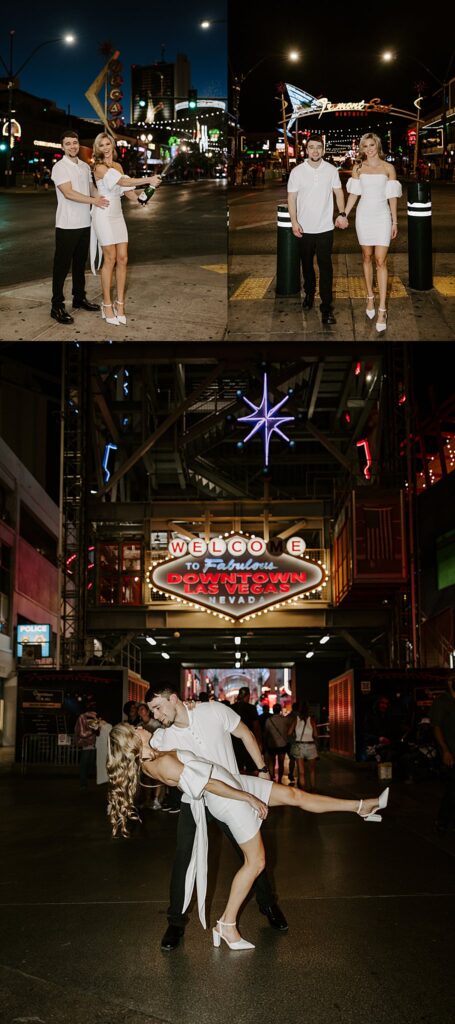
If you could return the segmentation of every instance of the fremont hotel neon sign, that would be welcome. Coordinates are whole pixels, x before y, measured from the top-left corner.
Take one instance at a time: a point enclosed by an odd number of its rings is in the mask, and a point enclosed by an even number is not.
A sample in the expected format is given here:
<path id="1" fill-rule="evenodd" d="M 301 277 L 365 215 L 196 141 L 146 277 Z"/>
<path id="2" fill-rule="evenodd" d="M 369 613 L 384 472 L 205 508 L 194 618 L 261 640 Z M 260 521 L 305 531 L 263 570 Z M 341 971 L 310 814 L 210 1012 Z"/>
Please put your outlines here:
<path id="1" fill-rule="evenodd" d="M 297 535 L 288 539 L 273 538 L 266 542 L 262 537 L 233 534 L 216 537 L 207 542 L 201 538 L 190 539 L 176 538 L 169 543 L 167 558 L 149 568 L 146 579 L 151 590 L 170 595 L 173 600 L 197 610 L 202 607 L 206 612 L 222 619 L 234 621 L 250 619 L 273 610 L 277 606 L 294 604 L 302 597 L 322 593 L 327 584 L 327 567 L 320 561 L 312 560 L 306 553 L 305 541 Z"/>

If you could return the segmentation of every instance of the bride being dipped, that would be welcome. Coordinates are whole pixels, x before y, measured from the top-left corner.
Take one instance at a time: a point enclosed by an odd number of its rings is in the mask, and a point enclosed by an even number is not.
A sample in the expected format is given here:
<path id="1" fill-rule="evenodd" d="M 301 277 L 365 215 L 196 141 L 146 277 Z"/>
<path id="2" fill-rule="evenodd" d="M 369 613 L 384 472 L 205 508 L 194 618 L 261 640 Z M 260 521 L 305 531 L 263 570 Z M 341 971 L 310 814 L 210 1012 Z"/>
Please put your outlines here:
<path id="1" fill-rule="evenodd" d="M 100 195 L 109 200 L 109 206 L 103 210 L 95 207 L 92 217 L 91 258 L 92 273 L 96 273 L 96 253 L 97 247 L 102 250 L 102 261 L 100 274 L 103 294 L 101 313 L 103 319 L 110 325 L 126 325 L 125 304 L 125 292 L 128 257 L 128 232 L 122 210 L 121 201 L 123 194 L 133 201 L 137 201 L 137 197 L 134 193 L 135 187 L 149 185 L 157 188 L 161 181 L 160 176 L 154 175 L 138 178 L 132 178 L 124 174 L 121 164 L 117 162 L 117 154 L 112 138 L 104 132 L 97 135 L 94 141 L 93 150 L 94 169 L 93 174 L 95 185 Z M 112 292 L 114 269 L 116 280 L 116 300 L 112 301 Z"/>

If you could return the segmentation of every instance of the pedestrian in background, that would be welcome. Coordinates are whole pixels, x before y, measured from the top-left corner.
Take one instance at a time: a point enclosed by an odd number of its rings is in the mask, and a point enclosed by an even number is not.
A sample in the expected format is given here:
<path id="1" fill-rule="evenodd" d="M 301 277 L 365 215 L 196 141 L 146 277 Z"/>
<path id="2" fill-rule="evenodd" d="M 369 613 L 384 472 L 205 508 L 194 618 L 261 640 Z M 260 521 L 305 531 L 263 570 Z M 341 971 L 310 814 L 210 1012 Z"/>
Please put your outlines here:
<path id="1" fill-rule="evenodd" d="M 129 700 L 124 704 L 123 709 L 123 714 L 125 715 L 127 723 L 135 727 L 142 724 L 142 720 L 138 712 L 138 702 L 133 700 Z"/>
<path id="2" fill-rule="evenodd" d="M 299 788 L 312 792 L 315 788 L 315 768 L 318 757 L 317 738 L 317 724 L 315 718 L 309 714 L 309 706 L 305 701 L 299 705 L 293 729 L 293 740 L 291 746 L 291 752 L 296 761 L 298 769 L 298 782 Z"/>
<path id="3" fill-rule="evenodd" d="M 80 777 L 80 788 L 84 790 L 88 789 L 88 780 L 95 775 L 96 763 L 96 740 L 100 730 L 100 721 L 97 713 L 96 702 L 94 696 L 89 696 L 86 700 L 86 704 L 85 711 L 78 717 L 75 727 L 75 742 L 80 751 L 79 773 Z"/>
<path id="4" fill-rule="evenodd" d="M 271 779 L 275 780 L 275 767 L 277 761 L 278 763 L 278 783 L 281 784 L 284 770 L 284 763 L 285 757 L 288 747 L 288 723 L 286 718 L 282 714 L 282 707 L 280 703 L 276 702 L 273 708 L 272 714 L 268 719 L 265 725 L 264 733 L 266 748 L 266 757 Z"/>
<path id="5" fill-rule="evenodd" d="M 263 746 L 262 734 L 258 715 L 255 707 L 250 704 L 250 691 L 248 686 L 244 686 L 239 689 L 236 700 L 232 706 L 235 713 L 239 716 L 241 720 L 253 734 L 261 751 Z M 233 742 L 234 750 L 240 773 L 253 774 L 256 770 L 256 766 L 253 761 L 241 740 L 233 736 Z"/>
<path id="6" fill-rule="evenodd" d="M 297 715 L 299 706 L 298 702 L 294 702 L 290 713 L 287 717 L 286 721 L 288 729 L 288 750 L 287 750 L 289 759 L 288 776 L 288 781 L 290 785 L 294 785 L 295 779 L 296 761 L 291 752 L 292 742 L 292 736 L 294 732 Z"/>
<path id="7" fill-rule="evenodd" d="M 447 683 L 447 693 L 442 695 L 435 700 L 432 706 L 430 716 L 436 740 L 440 749 L 444 768 L 444 790 L 437 818 L 436 826 L 441 832 L 453 831 L 455 827 L 455 674 L 450 674 Z"/>

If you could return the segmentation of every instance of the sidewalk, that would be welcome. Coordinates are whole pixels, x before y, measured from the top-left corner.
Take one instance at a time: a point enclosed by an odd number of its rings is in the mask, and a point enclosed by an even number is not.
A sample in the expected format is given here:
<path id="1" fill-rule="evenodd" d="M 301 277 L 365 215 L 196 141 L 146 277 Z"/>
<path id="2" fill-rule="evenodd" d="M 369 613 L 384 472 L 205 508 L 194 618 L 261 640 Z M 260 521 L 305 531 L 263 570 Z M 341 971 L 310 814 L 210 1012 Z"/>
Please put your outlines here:
<path id="1" fill-rule="evenodd" d="M 173 341 L 177 340 L 218 341 L 224 339 L 227 319 L 227 269 L 225 252 L 218 256 L 192 257 L 134 265 L 129 272 L 126 302 L 127 326 L 106 326 L 99 313 L 88 313 L 82 310 L 74 311 L 74 324 L 65 327 L 50 318 L 51 277 L 48 277 L 0 290 L 1 340 L 8 341 L 138 341 Z M 86 274 L 87 296 L 90 301 L 101 302 L 100 280 L 91 274 Z M 71 313 L 71 285 L 68 279 L 66 286 L 66 308 Z"/>
<path id="2" fill-rule="evenodd" d="M 388 326 L 386 332 L 377 334 L 374 323 L 365 317 L 365 287 L 360 259 L 357 254 L 334 254 L 334 310 L 337 321 L 335 326 L 322 327 L 317 294 L 314 308 L 307 315 L 301 311 L 302 296 L 278 297 L 275 293 L 276 255 L 234 256 L 229 265 L 229 313 L 227 337 L 229 341 L 363 341 L 450 341 L 455 339 L 455 256 L 450 253 L 434 253 L 433 258 L 433 272 L 434 286 L 430 292 L 418 292 L 408 288 L 408 258 L 406 252 L 389 256 L 389 271 Z"/>

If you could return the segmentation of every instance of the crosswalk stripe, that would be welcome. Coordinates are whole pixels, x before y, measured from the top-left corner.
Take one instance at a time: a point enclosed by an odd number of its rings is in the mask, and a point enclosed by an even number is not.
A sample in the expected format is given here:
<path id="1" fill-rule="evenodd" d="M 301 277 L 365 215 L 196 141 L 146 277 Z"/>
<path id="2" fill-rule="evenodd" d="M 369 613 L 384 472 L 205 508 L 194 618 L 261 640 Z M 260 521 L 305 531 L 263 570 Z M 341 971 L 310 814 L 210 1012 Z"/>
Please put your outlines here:
<path id="1" fill-rule="evenodd" d="M 271 276 L 269 277 L 260 277 L 256 278 L 252 277 L 248 278 L 239 286 L 231 297 L 231 301 L 238 300 L 257 300 L 263 298 L 275 277 Z"/>
<path id="2" fill-rule="evenodd" d="M 205 269 L 219 274 L 227 274 L 228 270 L 227 264 L 213 264 L 209 265 L 202 265 L 201 269 Z"/>
<path id="3" fill-rule="evenodd" d="M 449 276 L 436 276 L 433 281 L 434 287 L 440 294 L 447 297 L 451 297 L 455 296 L 455 276 Z"/>

